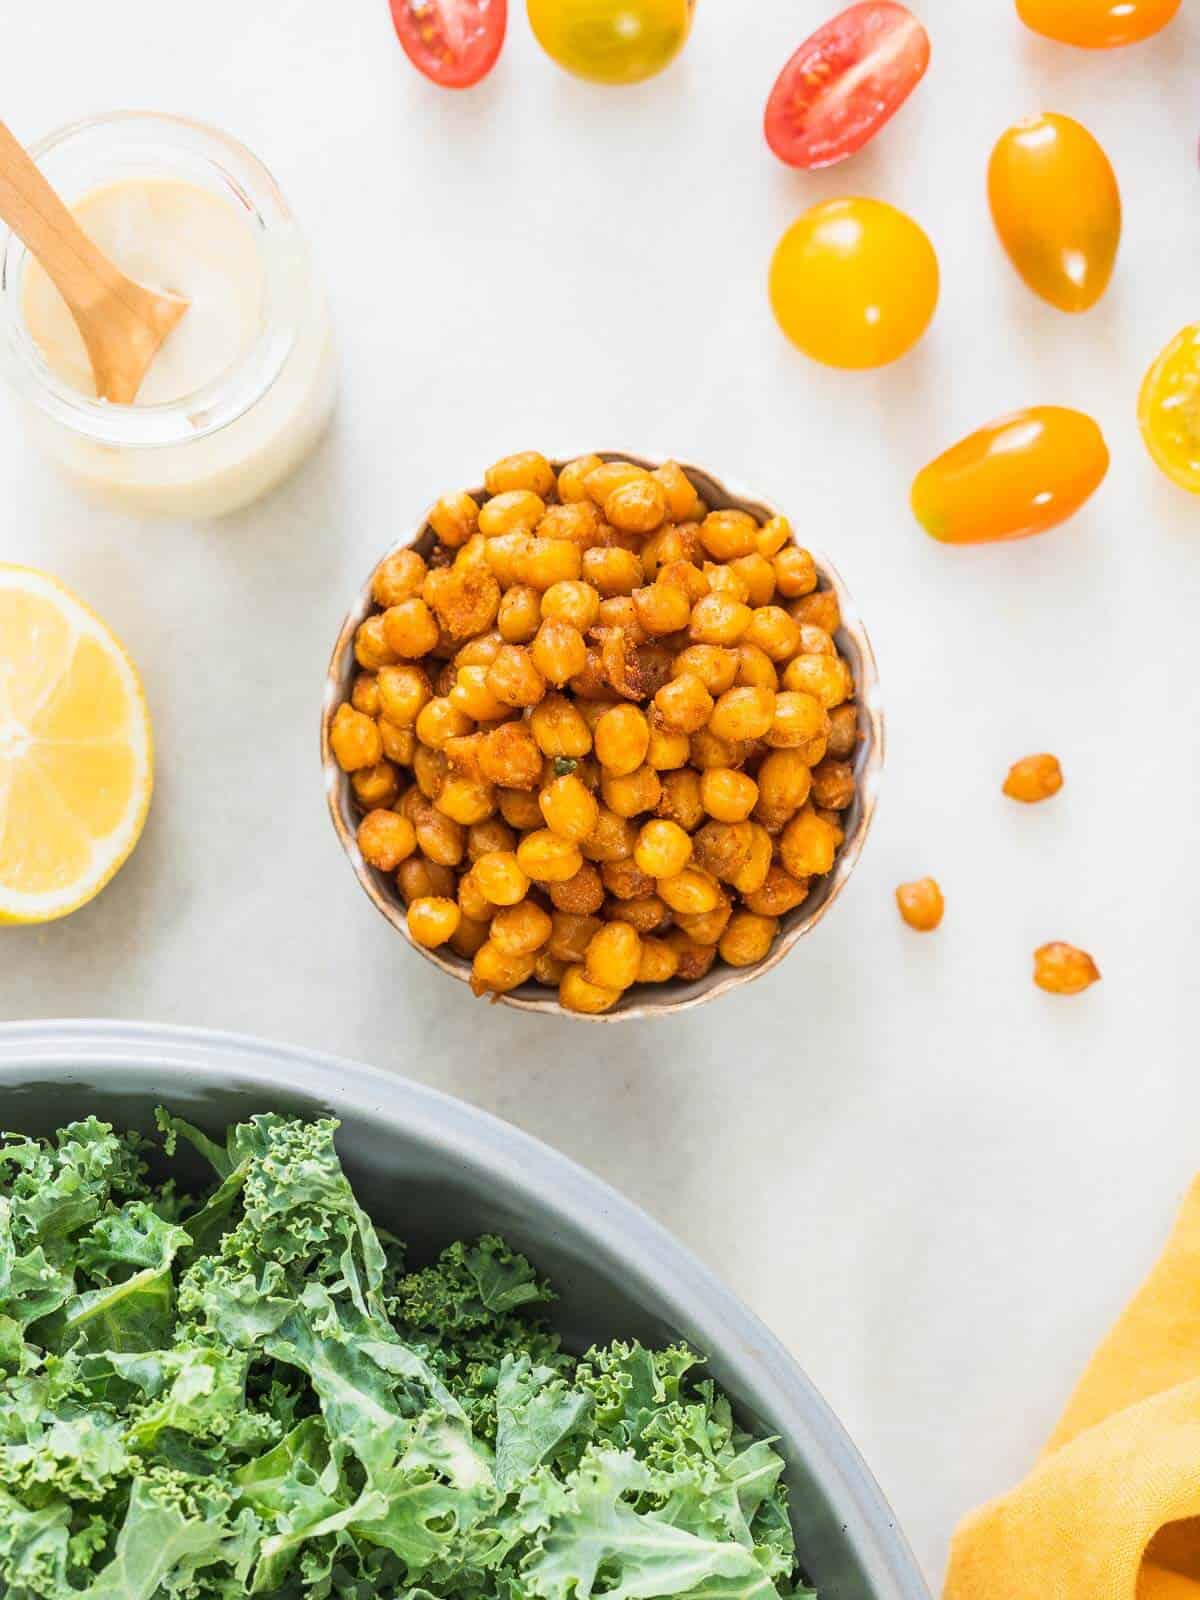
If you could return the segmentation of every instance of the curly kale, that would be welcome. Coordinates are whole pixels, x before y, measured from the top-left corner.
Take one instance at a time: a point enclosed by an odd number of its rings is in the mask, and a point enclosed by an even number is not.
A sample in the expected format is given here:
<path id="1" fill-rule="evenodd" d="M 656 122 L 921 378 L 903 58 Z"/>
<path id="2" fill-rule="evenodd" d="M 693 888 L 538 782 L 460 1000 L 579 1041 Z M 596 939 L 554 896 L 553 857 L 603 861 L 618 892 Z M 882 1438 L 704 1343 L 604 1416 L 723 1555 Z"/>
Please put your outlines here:
<path id="1" fill-rule="evenodd" d="M 403 1247 L 360 1208 L 335 1151 L 336 1122 L 262 1115 L 229 1130 L 223 1142 L 160 1112 L 161 1150 L 89 1117 L 44 1140 L 0 1139 L 0 1594 L 15 1600 L 429 1600 L 786 1600 L 801 1595 L 778 1451 L 742 1431 L 691 1350 L 615 1343 L 577 1358 L 563 1349 L 542 1314 L 555 1295 L 529 1262 L 494 1235 L 450 1245 L 432 1265 L 406 1270 Z M 195 1199 L 173 1179 L 151 1183 L 147 1161 L 170 1162 L 183 1139 L 213 1168 L 210 1185 Z"/>

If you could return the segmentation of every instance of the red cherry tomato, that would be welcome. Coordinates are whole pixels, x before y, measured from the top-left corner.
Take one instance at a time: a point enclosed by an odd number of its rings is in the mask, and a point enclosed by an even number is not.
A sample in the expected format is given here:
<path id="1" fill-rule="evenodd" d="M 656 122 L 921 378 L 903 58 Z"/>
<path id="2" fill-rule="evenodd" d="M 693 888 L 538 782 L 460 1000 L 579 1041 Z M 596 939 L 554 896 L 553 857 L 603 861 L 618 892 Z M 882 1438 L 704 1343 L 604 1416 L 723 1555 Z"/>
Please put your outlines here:
<path id="1" fill-rule="evenodd" d="M 406 55 L 419 71 L 439 86 L 457 89 L 473 86 L 489 72 L 498 58 L 506 31 L 507 0 L 389 0 L 393 24 Z"/>
<path id="2" fill-rule="evenodd" d="M 809 169 L 831 166 L 856 152 L 888 121 L 924 75 L 930 56 L 930 41 L 922 24 L 896 0 L 863 0 L 831 19 L 805 41 L 784 67 L 768 99 L 765 116 L 765 136 L 772 150 L 787 165 Z"/>

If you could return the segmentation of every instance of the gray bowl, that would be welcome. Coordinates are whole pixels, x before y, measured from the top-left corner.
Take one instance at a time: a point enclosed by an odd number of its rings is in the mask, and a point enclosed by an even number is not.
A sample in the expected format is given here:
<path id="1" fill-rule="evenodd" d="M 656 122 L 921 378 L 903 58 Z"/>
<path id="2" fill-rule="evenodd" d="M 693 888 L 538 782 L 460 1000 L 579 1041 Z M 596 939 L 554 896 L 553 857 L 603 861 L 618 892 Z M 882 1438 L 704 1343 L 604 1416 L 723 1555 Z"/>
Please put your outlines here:
<path id="1" fill-rule="evenodd" d="M 788 1464 L 792 1517 L 802 1566 L 825 1600 L 930 1600 L 927 1587 L 879 1489 L 834 1416 L 785 1349 L 716 1277 L 649 1217 L 599 1180 L 542 1144 L 477 1109 L 401 1078 L 348 1062 L 237 1035 L 124 1023 L 47 1022 L 0 1025 L 0 1129 L 40 1134 L 92 1111 L 118 1126 L 152 1131 L 154 1105 L 163 1102 L 213 1133 L 258 1110 L 329 1111 L 343 1119 L 339 1145 L 349 1175 L 367 1210 L 409 1242 L 418 1260 L 457 1238 L 495 1229 L 528 1254 L 562 1291 L 554 1319 L 567 1345 L 579 1351 L 594 1341 L 630 1336 L 658 1344 L 681 1338 L 709 1357 L 711 1372 L 755 1431 L 777 1436 Z"/>

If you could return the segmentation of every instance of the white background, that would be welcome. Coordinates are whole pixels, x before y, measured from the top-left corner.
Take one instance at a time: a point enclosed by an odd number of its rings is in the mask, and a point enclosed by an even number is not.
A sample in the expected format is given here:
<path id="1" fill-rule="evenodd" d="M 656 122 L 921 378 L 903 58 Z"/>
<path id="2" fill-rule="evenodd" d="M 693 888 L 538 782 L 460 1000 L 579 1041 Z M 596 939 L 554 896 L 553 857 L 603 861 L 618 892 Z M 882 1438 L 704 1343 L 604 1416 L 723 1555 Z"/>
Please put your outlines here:
<path id="1" fill-rule="evenodd" d="M 209 0 L 201 7 L 144 0 L 28 2 L 5 15 L 5 118 L 27 140 L 87 111 L 139 105 L 203 117 L 234 131 L 269 163 L 307 226 L 331 290 L 344 358 L 344 397 L 333 433 L 299 477 L 267 503 L 218 525 L 143 525 L 83 506 L 25 450 L 12 411 L 0 408 L 0 556 L 51 569 L 111 621 L 144 671 L 159 741 L 158 794 L 139 852 L 98 902 L 58 926 L 0 934 L 0 1016 L 115 1015 L 244 1029 L 381 1063 L 469 1098 L 547 1139 L 633 1195 L 715 1266 L 783 1337 L 844 1419 L 886 1488 L 934 1586 L 957 1515 L 1025 1471 L 1089 1349 L 1147 1267 L 1200 1155 L 1200 1074 L 1189 1032 L 1196 1018 L 1196 592 L 1200 506 L 1156 475 L 1135 429 L 1137 384 L 1159 346 L 1200 312 L 1199 7 L 1150 44 L 1100 57 L 1053 46 L 1023 31 L 1008 0 L 923 0 L 934 63 L 914 98 L 866 155 L 821 176 L 783 169 L 761 141 L 761 107 L 780 64 L 826 12 L 826 0 L 703 0 L 686 55 L 661 79 L 623 92 L 575 83 L 540 55 L 517 0 L 503 60 L 481 89 L 457 97 L 426 85 L 400 55 L 383 0 Z M 861 604 L 880 657 L 891 744 L 878 821 L 852 885 L 824 925 L 782 968 L 739 994 L 668 1024 L 589 1029 L 474 1004 L 391 935 L 356 885 L 327 821 L 317 760 L 318 712 L 327 654 L 346 606 L 376 557 L 441 490 L 474 482 L 492 458 L 522 448 L 679 453 L 783 501 L 802 535 L 833 555 Z M 763 285 L 775 238 L 812 201 L 855 191 L 896 201 L 924 223 L 942 259 L 942 304 L 923 344 L 894 369 L 855 375 L 816 369 L 773 326 Z M 1119 174 L 1127 215 L 1116 281 L 1097 310 L 1071 319 L 1034 300 L 1002 257 L 987 216 L 983 175 L 992 141 L 1011 120 L 1041 108 L 1078 115 L 1104 143 Z M 1099 417 L 1113 452 L 1109 479 L 1081 516 L 1047 537 L 1007 548 L 947 551 L 924 538 L 906 511 L 909 479 L 930 455 L 994 414 L 1039 401 L 1078 405 Z M 1060 937 L 1093 951 L 1105 981 L 1078 1000 L 1044 997 L 1029 981 L 1032 948 Z M 1061 756 L 1068 785 L 1051 805 L 1021 809 L 998 793 L 1010 760 L 1046 748 Z M 898 922 L 893 886 L 932 871 L 949 905 L 942 931 L 921 939 Z"/>

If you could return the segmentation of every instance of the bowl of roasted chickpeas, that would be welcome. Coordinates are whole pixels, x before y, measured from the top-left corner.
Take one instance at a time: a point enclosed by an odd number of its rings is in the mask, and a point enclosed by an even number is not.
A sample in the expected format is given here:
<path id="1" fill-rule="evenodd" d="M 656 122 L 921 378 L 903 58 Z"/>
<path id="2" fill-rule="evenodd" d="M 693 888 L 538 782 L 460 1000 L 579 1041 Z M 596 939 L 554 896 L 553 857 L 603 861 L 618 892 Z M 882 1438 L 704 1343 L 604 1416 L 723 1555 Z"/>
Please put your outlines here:
<path id="1" fill-rule="evenodd" d="M 865 629 L 835 569 L 799 542 L 782 512 L 696 467 L 604 451 L 558 461 L 529 450 L 495 462 L 479 488 L 447 494 L 379 561 L 341 627 L 330 663 L 320 739 L 331 818 L 361 884 L 382 915 L 426 958 L 476 992 L 526 1010 L 605 1020 L 674 1013 L 711 1000 L 773 967 L 828 911 L 857 862 L 873 815 L 884 749 L 876 667 Z"/>

